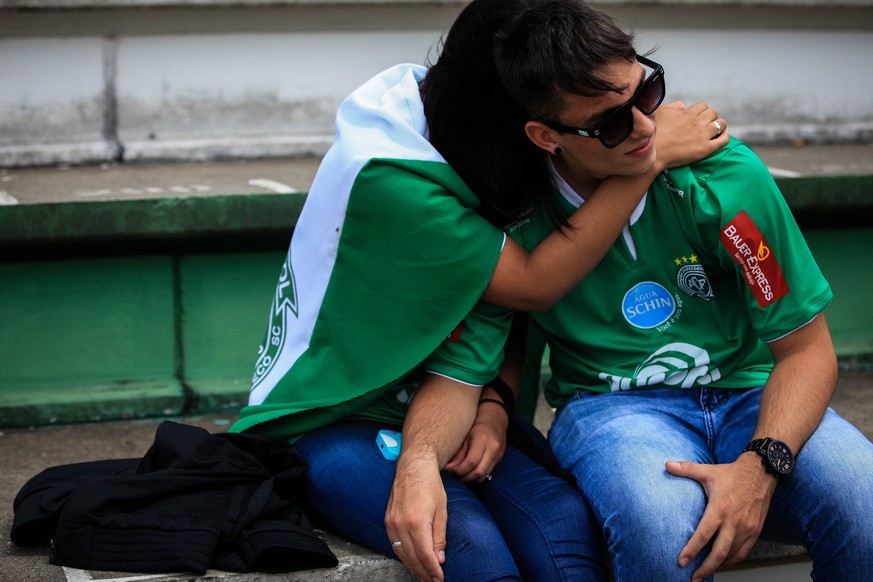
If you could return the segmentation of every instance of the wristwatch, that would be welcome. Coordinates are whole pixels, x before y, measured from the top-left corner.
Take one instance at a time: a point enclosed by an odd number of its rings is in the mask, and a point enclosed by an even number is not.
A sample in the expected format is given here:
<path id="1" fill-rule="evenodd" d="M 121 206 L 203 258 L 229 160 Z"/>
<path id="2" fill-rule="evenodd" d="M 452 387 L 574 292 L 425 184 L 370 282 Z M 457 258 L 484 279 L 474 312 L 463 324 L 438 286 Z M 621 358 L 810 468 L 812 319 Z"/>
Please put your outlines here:
<path id="1" fill-rule="evenodd" d="M 794 456 L 790 448 L 783 442 L 769 437 L 751 440 L 746 446 L 742 452 L 755 452 L 762 457 L 762 462 L 767 472 L 771 473 L 779 479 L 784 479 L 788 477 L 794 466 Z"/>

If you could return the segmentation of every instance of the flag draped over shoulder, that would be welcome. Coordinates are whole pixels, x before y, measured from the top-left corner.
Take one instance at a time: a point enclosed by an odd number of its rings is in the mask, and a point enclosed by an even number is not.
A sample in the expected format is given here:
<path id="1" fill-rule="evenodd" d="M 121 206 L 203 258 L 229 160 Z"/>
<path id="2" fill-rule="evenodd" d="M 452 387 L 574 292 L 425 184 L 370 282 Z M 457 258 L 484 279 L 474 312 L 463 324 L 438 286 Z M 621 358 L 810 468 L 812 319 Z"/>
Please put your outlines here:
<path id="1" fill-rule="evenodd" d="M 373 78 L 345 99 L 337 114 L 337 138 L 320 166 L 295 229 L 271 307 L 268 332 L 259 354 L 248 404 L 231 430 L 251 430 L 293 437 L 353 413 L 379 397 L 386 388 L 418 366 L 450 334 L 479 299 L 493 273 L 505 235 L 477 214 L 478 199 L 429 143 L 417 84 L 427 70 L 418 65 L 399 65 Z"/>

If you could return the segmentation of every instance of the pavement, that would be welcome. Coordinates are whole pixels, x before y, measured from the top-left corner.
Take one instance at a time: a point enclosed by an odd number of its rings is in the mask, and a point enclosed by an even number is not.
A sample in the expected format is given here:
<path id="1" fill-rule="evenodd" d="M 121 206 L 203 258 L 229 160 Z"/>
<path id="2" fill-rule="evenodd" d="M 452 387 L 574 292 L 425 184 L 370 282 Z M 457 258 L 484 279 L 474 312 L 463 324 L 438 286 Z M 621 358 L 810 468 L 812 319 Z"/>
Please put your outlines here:
<path id="1" fill-rule="evenodd" d="M 398 562 L 376 555 L 328 533 L 323 534 L 340 560 L 339 568 L 278 575 L 211 572 L 201 576 L 185 573 L 151 575 L 128 573 L 84 571 L 50 565 L 48 547 L 22 548 L 13 545 L 8 536 L 13 518 L 12 501 L 26 481 L 46 467 L 89 460 L 140 457 L 147 451 L 160 418 L 12 429 L 0 427 L 0 529 L 7 542 L 0 545 L 0 582 L 81 582 L 93 580 L 136 581 L 269 581 L 344 580 L 390 581 L 411 579 Z M 136 199 L 170 196 L 205 196 L 229 194 L 306 192 L 311 184 L 320 158 L 304 158 L 149 165 L 107 165 L 96 167 L 57 167 L 0 169 L 0 205 Z M 776 176 L 843 175 L 873 175 L 873 144 L 760 147 L 754 148 Z M 833 403 L 834 408 L 873 440 L 873 372 L 844 372 L 841 377 Z M 235 419 L 235 415 L 219 414 L 173 419 L 181 422 L 203 427 L 212 432 L 224 432 Z M 537 418 L 541 429 L 550 422 L 550 411 L 541 409 Z M 739 574 L 730 580 L 762 579 L 754 575 L 744 578 Z M 729 579 L 719 574 L 717 582 Z"/>
<path id="2" fill-rule="evenodd" d="M 321 157 L 296 157 L 259 160 L 240 160 L 186 163 L 152 164 L 128 164 L 75 167 L 68 166 L 0 169 L 0 204 L 29 204 L 108 200 L 129 200 L 173 196 L 211 196 L 232 194 L 305 192 L 310 188 Z M 839 145 L 758 146 L 754 148 L 776 177 L 850 175 L 873 175 L 873 143 Z"/>
<path id="3" fill-rule="evenodd" d="M 165 419 L 146 419 L 0 430 L 0 531 L 7 541 L 0 546 L 0 582 L 83 582 L 97 580 L 120 582 L 148 581 L 153 582 L 295 582 L 320 581 L 367 582 L 411 580 L 399 563 L 365 550 L 328 533 L 321 532 L 340 561 L 338 568 L 282 574 L 238 573 L 209 570 L 204 576 L 190 573 L 146 574 L 88 571 L 50 565 L 48 546 L 22 548 L 10 543 L 9 534 L 13 517 L 12 502 L 19 489 L 33 476 L 48 467 L 91 460 L 142 457 L 151 445 L 158 423 Z M 832 405 L 837 411 L 863 431 L 869 439 L 873 436 L 873 373 L 842 373 Z M 226 431 L 237 416 L 224 414 L 173 418 L 177 422 L 201 427 L 216 433 Z M 717 575 L 716 582 L 731 580 L 760 580 L 761 570 L 739 571 Z M 540 408 L 536 422 L 541 428 L 551 420 L 550 410 Z M 769 553 L 765 545 L 758 553 L 759 558 Z M 779 567 L 797 568 L 791 564 Z M 794 552 L 795 559 L 803 554 Z"/>

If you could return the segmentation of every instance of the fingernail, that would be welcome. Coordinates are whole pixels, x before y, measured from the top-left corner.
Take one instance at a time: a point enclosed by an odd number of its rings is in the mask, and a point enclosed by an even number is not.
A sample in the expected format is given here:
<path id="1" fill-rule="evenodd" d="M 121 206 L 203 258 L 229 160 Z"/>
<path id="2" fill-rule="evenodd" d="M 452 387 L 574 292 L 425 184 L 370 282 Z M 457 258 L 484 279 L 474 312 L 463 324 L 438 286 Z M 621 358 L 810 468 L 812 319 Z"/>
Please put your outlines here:
<path id="1" fill-rule="evenodd" d="M 674 461 L 669 461 L 665 464 L 670 468 L 676 469 L 680 468 L 680 464 L 678 462 Z"/>
<path id="2" fill-rule="evenodd" d="M 689 563 L 689 559 L 684 557 L 679 559 L 679 563 L 680 567 L 684 567 Z"/>
<path id="3" fill-rule="evenodd" d="M 439 560 L 442 564 L 445 560 L 445 551 L 441 550 L 438 552 Z"/>

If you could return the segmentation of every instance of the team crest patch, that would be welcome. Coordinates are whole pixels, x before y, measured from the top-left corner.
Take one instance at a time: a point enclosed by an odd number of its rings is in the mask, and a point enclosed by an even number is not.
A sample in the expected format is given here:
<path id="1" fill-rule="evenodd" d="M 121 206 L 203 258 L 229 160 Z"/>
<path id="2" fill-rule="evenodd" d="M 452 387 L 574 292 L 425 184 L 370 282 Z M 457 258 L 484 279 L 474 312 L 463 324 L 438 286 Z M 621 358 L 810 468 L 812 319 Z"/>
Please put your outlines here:
<path id="1" fill-rule="evenodd" d="M 709 280 L 702 266 L 697 263 L 697 256 L 693 254 L 689 256 L 684 256 L 674 259 L 675 264 L 680 267 L 677 276 L 677 284 L 680 289 L 690 296 L 699 298 L 709 301 L 713 298 L 713 290 Z"/>
<path id="2" fill-rule="evenodd" d="M 770 246 L 755 223 L 745 212 L 741 211 L 722 230 L 720 237 L 722 245 L 738 264 L 743 272 L 745 280 L 761 308 L 765 307 L 789 293 L 790 290 L 781 268 L 772 252 Z"/>
<path id="3" fill-rule="evenodd" d="M 273 368 L 283 348 L 285 340 L 285 329 L 291 316 L 297 317 L 298 309 L 298 300 L 295 281 L 291 263 L 291 255 L 289 248 L 275 292 L 271 307 L 268 333 L 264 344 L 259 347 L 255 370 L 252 381 L 252 390 L 254 390 Z"/>

